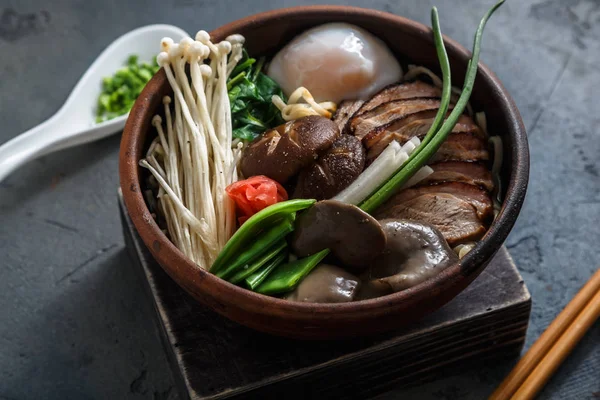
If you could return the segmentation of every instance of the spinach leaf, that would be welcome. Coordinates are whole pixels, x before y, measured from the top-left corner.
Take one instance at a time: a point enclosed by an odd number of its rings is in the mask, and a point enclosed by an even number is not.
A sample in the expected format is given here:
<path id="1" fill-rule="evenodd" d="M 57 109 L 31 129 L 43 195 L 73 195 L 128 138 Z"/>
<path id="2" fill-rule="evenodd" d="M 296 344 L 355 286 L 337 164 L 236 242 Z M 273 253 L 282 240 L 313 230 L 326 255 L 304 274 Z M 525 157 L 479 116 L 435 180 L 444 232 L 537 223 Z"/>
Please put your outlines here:
<path id="1" fill-rule="evenodd" d="M 256 116 L 252 115 L 249 110 L 245 110 L 245 111 L 246 112 L 239 116 L 239 120 L 243 123 L 247 125 L 252 125 L 261 128 L 265 131 L 268 127 L 268 126 L 264 124 L 262 120 Z"/>
<path id="2" fill-rule="evenodd" d="M 258 128 L 253 125 L 245 125 L 238 128 L 234 128 L 232 133 L 233 137 L 248 141 L 251 141 L 263 132 L 263 128 Z"/>
<path id="3" fill-rule="evenodd" d="M 272 105 L 271 98 L 274 95 L 280 95 L 278 96 L 283 97 L 282 91 L 278 84 L 268 76 L 262 73 L 259 73 L 256 79 L 256 85 L 259 94 L 264 101 L 268 101 Z"/>
<path id="4" fill-rule="evenodd" d="M 256 62 L 256 59 L 252 58 L 250 58 L 246 50 L 247 49 L 242 49 L 243 55 L 241 60 L 238 63 L 232 72 L 231 76 L 235 76 L 242 72 L 247 71 L 251 69 L 250 67 Z"/>
<path id="5" fill-rule="evenodd" d="M 264 59 L 258 60 L 250 58 L 244 48 L 242 58 L 232 73 L 228 83 L 228 94 L 231 107 L 233 130 L 233 137 L 248 141 L 252 140 L 263 132 L 269 129 L 284 123 L 280 112 L 271 100 L 273 95 L 279 95 L 285 102 L 285 97 L 278 84 L 261 71 L 264 64 Z"/>

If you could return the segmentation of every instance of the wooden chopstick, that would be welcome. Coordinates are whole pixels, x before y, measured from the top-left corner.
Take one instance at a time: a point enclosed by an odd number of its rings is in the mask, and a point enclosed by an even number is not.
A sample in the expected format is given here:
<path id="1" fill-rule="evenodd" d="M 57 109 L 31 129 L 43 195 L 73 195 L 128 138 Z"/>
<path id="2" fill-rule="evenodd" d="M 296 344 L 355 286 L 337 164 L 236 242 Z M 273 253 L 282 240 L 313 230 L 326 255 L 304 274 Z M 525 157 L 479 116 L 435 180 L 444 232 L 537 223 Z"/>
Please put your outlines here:
<path id="1" fill-rule="evenodd" d="M 532 399 L 550 378 L 584 335 L 587 331 L 600 315 L 600 290 L 591 300 L 541 361 L 513 396 L 513 399 Z"/>
<path id="2" fill-rule="evenodd" d="M 595 273 L 532 346 L 488 400 L 508 400 L 512 397 L 550 351 L 554 351 L 553 347 L 578 316 L 585 308 L 589 317 L 594 315 L 594 308 L 588 309 L 588 305 L 596 304 L 596 308 L 600 309 L 600 302 L 596 300 L 600 291 L 600 268 Z M 563 344 L 565 351 L 559 363 L 562 361 L 589 327 L 589 325 L 585 327 L 581 325 L 581 318 L 574 324 L 570 336 L 565 335 L 565 340 L 573 343 L 570 347 Z M 553 369 L 544 370 L 552 374 L 558 366 L 558 363 Z M 550 375 L 547 375 L 541 384 L 545 383 Z M 556 354 L 553 359 L 558 360 Z"/>

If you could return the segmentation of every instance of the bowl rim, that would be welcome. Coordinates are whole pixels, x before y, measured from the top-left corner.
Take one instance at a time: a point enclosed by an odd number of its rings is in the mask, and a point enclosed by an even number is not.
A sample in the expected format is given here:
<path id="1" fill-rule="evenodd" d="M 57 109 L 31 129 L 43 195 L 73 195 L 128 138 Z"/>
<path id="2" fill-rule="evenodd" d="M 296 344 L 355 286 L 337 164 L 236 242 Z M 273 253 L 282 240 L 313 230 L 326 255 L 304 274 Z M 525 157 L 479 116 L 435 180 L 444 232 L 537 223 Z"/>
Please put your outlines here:
<path id="1" fill-rule="evenodd" d="M 501 210 L 484 236 L 461 261 L 447 268 L 435 276 L 411 288 L 382 297 L 346 303 L 313 303 L 293 302 L 260 294 L 227 282 L 200 268 L 185 256 L 164 234 L 153 219 L 147 206 L 139 184 L 140 178 L 138 163 L 139 128 L 145 117 L 147 101 L 140 101 L 152 96 L 152 91 L 168 83 L 163 69 L 156 74 L 145 88 L 132 108 L 123 133 L 120 150 L 120 182 L 126 207 L 136 229 L 153 256 L 170 276 L 187 291 L 199 296 L 198 287 L 200 283 L 211 291 L 224 293 L 232 300 L 244 301 L 243 308 L 267 316 L 289 316 L 292 311 L 296 319 L 303 317 L 307 319 L 353 316 L 383 312 L 408 301 L 415 302 L 439 293 L 437 288 L 457 284 L 466 278 L 474 279 L 483 268 L 486 260 L 491 258 L 501 246 L 516 221 L 524 199 L 529 177 L 529 153 L 525 127 L 515 103 L 496 75 L 481 60 L 478 65 L 477 81 L 484 80 L 500 97 L 499 107 L 509 129 L 513 133 L 512 158 L 513 164 Z M 431 36 L 431 29 L 425 25 L 401 16 L 382 11 L 362 7 L 313 5 L 282 8 L 254 14 L 228 23 L 210 32 L 211 37 L 223 38 L 227 34 L 267 23 L 272 20 L 291 16 L 306 16 L 321 14 L 361 16 L 373 19 L 382 19 L 391 24 L 403 25 L 416 34 Z M 444 35 L 444 41 L 449 54 L 454 54 L 460 58 L 470 59 L 470 51 L 452 39 Z M 182 276 L 182 269 L 195 273 L 198 278 L 192 281 Z"/>

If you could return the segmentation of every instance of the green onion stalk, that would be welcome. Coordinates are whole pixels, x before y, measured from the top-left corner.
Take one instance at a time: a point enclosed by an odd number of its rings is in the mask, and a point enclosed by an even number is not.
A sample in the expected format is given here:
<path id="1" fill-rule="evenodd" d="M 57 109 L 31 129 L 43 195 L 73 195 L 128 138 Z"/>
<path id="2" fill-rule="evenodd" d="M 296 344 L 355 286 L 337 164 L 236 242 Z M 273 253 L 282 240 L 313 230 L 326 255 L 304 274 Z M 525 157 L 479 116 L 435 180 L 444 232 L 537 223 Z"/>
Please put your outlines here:
<path id="1" fill-rule="evenodd" d="M 475 34 L 472 56 L 468 63 L 466 75 L 461 95 L 449 116 L 438 131 L 434 131 L 434 124 L 429 130 L 422 144 L 415 151 L 403 166 L 397 171 L 395 175 L 377 190 L 366 200 L 359 207 L 370 214 L 387 200 L 417 171 L 432 157 L 446 139 L 454 127 L 465 108 L 471 95 L 477 73 L 483 31 L 488 20 L 491 16 L 505 1 L 501 0 L 492 7 L 483 17 Z M 448 62 L 448 58 L 441 39 L 437 10 L 434 6 L 432 13 L 432 18 L 438 58 L 443 53 L 440 60 L 443 76 L 443 89 L 442 106 L 445 102 L 446 110 L 439 109 L 434 122 L 439 122 L 446 113 L 450 97 L 450 70 Z M 440 53 L 440 47 L 444 50 Z"/>

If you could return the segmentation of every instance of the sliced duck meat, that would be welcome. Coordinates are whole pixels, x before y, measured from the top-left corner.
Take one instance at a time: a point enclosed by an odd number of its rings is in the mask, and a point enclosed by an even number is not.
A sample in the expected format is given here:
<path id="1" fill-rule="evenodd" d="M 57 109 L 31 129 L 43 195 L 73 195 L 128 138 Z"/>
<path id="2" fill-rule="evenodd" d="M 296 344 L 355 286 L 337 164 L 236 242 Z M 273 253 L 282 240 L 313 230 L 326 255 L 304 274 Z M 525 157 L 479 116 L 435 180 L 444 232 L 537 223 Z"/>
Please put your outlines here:
<path id="1" fill-rule="evenodd" d="M 485 133 L 481 129 L 473 120 L 470 116 L 463 114 L 459 118 L 457 122 L 452 131 L 454 133 L 470 133 L 479 137 L 482 139 L 487 141 L 487 137 Z"/>
<path id="2" fill-rule="evenodd" d="M 402 218 L 431 224 L 441 231 L 450 246 L 479 239 L 485 232 L 493 213 L 492 201 L 489 193 L 494 187 L 491 175 L 485 164 L 489 159 L 487 136 L 468 115 L 461 115 L 448 137 L 429 161 L 434 172 L 415 186 L 398 193 L 381 206 L 374 214 L 377 218 Z M 394 140 L 402 145 L 415 136 L 423 139 L 431 127 L 440 105 L 440 89 L 423 82 L 417 81 L 387 87 L 365 103 L 354 115 L 346 126 L 348 130 L 361 140 L 367 151 L 367 166 Z"/>
<path id="3" fill-rule="evenodd" d="M 466 162 L 448 161 L 428 165 L 433 169 L 433 173 L 419 182 L 419 186 L 449 182 L 460 182 L 480 187 L 492 192 L 494 185 L 491 174 L 485 164 L 474 162 Z"/>
<path id="4" fill-rule="evenodd" d="M 446 182 L 441 184 L 413 187 L 401 191 L 381 206 L 380 211 L 384 212 L 386 208 L 407 202 L 422 195 L 439 193 L 450 194 L 459 198 L 470 204 L 475 210 L 478 218 L 484 221 L 493 213 L 493 205 L 489 193 L 479 187 L 459 182 Z"/>
<path id="5" fill-rule="evenodd" d="M 433 123 L 437 110 L 432 110 L 413 114 L 382 129 L 375 129 L 363 138 L 363 142 L 368 150 L 367 161 L 368 164 L 374 160 L 387 146 L 391 141 L 395 140 L 402 144 L 416 136 L 423 139 Z M 453 159 L 476 160 L 487 160 L 489 157 L 486 146 L 486 142 L 483 133 L 470 117 L 463 115 L 453 129 L 451 134 L 447 140 L 449 148 L 440 148 L 441 156 Z M 456 154 L 463 148 L 472 153 Z M 460 134 L 474 136 L 453 137 L 453 134 Z"/>
<path id="6" fill-rule="evenodd" d="M 391 199 L 379 209 L 375 213 L 376 218 L 381 219 L 386 218 L 405 219 L 424 222 L 435 226 L 442 234 L 450 246 L 454 246 L 463 243 L 480 239 L 486 231 L 486 225 L 478 218 L 477 211 L 469 202 L 453 193 L 427 193 L 416 196 L 400 203 L 397 197 Z"/>
<path id="7" fill-rule="evenodd" d="M 448 137 L 429 161 L 431 163 L 443 161 L 465 161 L 469 162 L 478 161 L 485 161 L 489 160 L 489 153 L 487 147 L 486 142 L 476 135 L 469 133 L 452 133 Z"/>
<path id="8" fill-rule="evenodd" d="M 349 126 L 352 133 L 361 140 L 373 130 L 385 128 L 393 123 L 401 120 L 412 114 L 423 111 L 432 110 L 437 110 L 441 102 L 437 99 L 414 99 L 412 100 L 402 100 L 394 101 L 382 104 L 373 109 L 354 117 L 350 122 Z"/>
<path id="9" fill-rule="evenodd" d="M 390 125 L 379 129 L 375 129 L 362 139 L 364 144 L 369 150 L 383 140 L 385 144 L 383 148 L 393 140 L 397 140 L 401 145 L 416 135 L 421 139 L 423 138 L 431 126 L 437 113 L 437 109 L 428 111 L 419 112 L 397 121 Z M 479 137 L 483 140 L 487 140 L 485 135 L 469 116 L 465 115 L 461 115 L 453 128 L 452 133 L 470 133 Z M 449 104 L 449 110 L 453 109 L 453 104 Z"/>
<path id="10" fill-rule="evenodd" d="M 386 87 L 376 94 L 361 107 L 357 114 L 357 115 L 373 109 L 382 104 L 393 101 L 421 98 L 441 98 L 441 90 L 438 88 L 422 81 L 413 81 L 415 82 L 395 84 Z"/>
<path id="11" fill-rule="evenodd" d="M 395 122 L 388 126 L 384 126 L 373 130 L 363 138 L 363 143 L 368 150 L 376 153 L 375 157 L 379 155 L 392 140 L 396 140 L 402 145 L 416 135 L 420 140 L 425 136 L 433 122 L 434 118 L 437 113 L 437 109 L 419 112 L 410 115 Z"/>
<path id="12" fill-rule="evenodd" d="M 361 100 L 343 100 L 339 105 L 333 117 L 333 122 L 337 124 L 340 130 L 340 132 L 344 133 L 349 120 L 361 107 L 365 102 Z"/>

